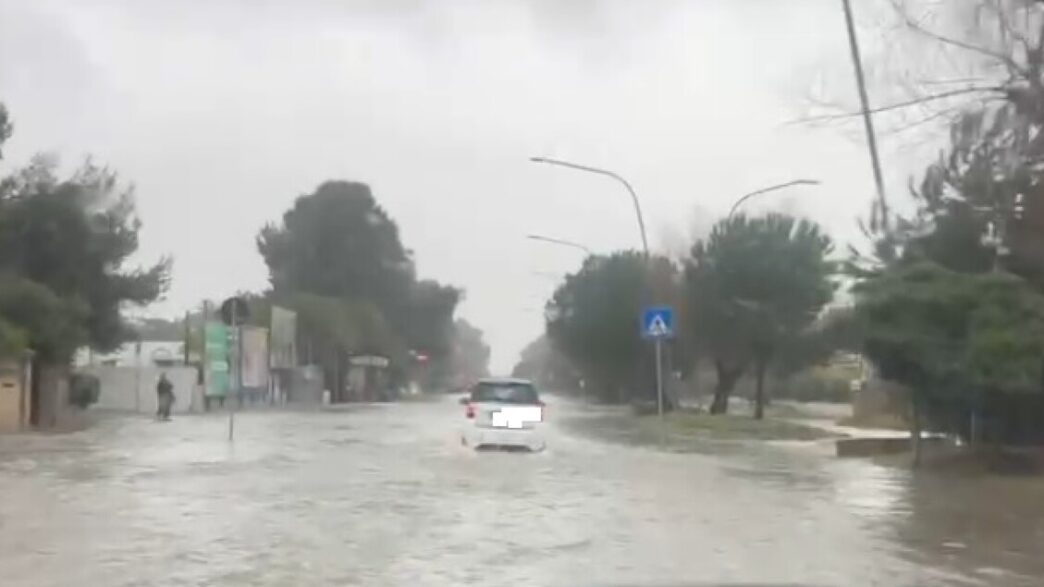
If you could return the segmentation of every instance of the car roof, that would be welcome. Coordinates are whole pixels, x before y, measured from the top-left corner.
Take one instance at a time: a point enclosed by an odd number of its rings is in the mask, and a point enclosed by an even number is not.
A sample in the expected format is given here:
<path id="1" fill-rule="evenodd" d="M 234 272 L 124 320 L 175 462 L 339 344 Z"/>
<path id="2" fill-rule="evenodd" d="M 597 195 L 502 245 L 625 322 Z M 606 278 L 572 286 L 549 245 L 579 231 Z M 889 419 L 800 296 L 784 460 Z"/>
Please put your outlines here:
<path id="1" fill-rule="evenodd" d="M 487 378 L 479 379 L 478 383 L 483 384 L 503 384 L 526 385 L 532 385 L 531 381 L 527 379 L 510 377 L 491 377 Z"/>

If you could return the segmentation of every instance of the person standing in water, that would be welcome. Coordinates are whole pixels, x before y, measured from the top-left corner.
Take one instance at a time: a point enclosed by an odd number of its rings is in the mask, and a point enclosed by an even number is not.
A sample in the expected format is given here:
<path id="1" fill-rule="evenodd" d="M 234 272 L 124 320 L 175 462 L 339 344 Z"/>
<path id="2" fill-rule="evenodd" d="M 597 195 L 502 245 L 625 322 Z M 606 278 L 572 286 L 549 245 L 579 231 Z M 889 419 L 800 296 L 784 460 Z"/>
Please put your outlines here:
<path id="1" fill-rule="evenodd" d="M 170 415 L 175 399 L 173 392 L 173 385 L 167 377 L 166 373 L 162 373 L 156 387 L 157 393 L 157 402 L 158 406 L 157 415 L 158 419 L 166 421 L 170 420 Z"/>

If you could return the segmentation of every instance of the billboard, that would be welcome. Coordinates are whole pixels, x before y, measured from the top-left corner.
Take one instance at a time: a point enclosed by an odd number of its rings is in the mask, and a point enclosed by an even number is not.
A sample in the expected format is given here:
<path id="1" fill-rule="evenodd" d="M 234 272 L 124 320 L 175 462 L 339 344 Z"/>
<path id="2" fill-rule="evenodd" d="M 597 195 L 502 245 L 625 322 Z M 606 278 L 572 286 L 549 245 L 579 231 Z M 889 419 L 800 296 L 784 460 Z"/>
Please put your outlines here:
<path id="1" fill-rule="evenodd" d="M 241 367 L 242 388 L 248 389 L 267 388 L 269 380 L 268 329 L 253 327 L 241 327 L 241 348 L 242 352 Z"/>
<path id="2" fill-rule="evenodd" d="M 207 322 L 204 328 L 205 348 L 204 346 L 205 362 L 204 360 L 206 396 L 211 397 L 224 397 L 228 392 L 230 385 L 230 372 L 229 335 L 228 328 L 220 322 Z"/>
<path id="3" fill-rule="evenodd" d="M 270 362 L 271 367 L 280 369 L 291 368 L 297 366 L 296 345 L 296 329 L 297 317 L 296 312 L 277 306 L 273 306 L 271 311 Z"/>

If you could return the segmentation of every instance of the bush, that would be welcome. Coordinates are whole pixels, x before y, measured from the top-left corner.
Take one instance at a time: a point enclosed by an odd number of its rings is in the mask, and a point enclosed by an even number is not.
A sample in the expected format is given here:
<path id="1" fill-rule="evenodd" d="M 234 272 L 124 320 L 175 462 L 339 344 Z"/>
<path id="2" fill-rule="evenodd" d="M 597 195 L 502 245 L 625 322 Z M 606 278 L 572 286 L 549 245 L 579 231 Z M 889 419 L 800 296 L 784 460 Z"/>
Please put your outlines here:
<path id="1" fill-rule="evenodd" d="M 85 374 L 72 374 L 69 380 L 69 403 L 83 409 L 97 402 L 100 394 L 100 381 L 96 376 Z"/>
<path id="2" fill-rule="evenodd" d="M 779 382 L 773 389 L 772 396 L 779 399 L 788 399 L 801 402 L 849 403 L 851 399 L 851 383 L 847 379 L 827 377 L 810 372 L 805 372 Z"/>

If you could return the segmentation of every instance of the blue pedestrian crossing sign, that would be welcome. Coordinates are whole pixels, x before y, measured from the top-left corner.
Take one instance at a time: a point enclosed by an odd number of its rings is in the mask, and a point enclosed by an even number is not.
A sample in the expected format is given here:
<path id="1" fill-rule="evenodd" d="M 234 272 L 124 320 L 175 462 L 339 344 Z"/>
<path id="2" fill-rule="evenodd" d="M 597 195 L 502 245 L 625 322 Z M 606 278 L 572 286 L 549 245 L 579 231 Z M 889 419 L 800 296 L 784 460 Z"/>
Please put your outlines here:
<path id="1" fill-rule="evenodd" d="M 674 333 L 673 316 L 673 310 L 669 307 L 652 307 L 643 309 L 642 320 L 642 337 L 650 339 L 663 339 L 672 337 Z"/>

